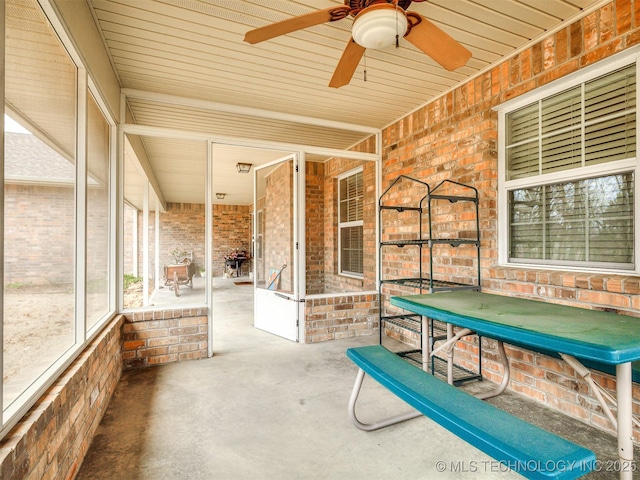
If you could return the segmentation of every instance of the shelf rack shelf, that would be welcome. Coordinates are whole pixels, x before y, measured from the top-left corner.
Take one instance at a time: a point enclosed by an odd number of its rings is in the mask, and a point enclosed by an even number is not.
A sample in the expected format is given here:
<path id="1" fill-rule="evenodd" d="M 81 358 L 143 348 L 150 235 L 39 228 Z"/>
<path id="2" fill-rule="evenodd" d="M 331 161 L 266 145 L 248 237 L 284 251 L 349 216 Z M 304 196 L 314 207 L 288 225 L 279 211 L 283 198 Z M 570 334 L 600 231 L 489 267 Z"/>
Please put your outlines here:
<path id="1" fill-rule="evenodd" d="M 389 296 L 432 293 L 461 289 L 480 290 L 480 241 L 478 192 L 474 187 L 447 180 L 442 181 L 433 189 L 425 182 L 400 174 L 379 198 L 379 255 L 380 341 L 382 345 L 388 335 L 395 344 L 392 350 L 407 360 L 446 378 L 447 374 L 447 359 L 429 355 L 437 342 L 447 339 L 447 333 L 443 326 L 415 314 L 395 311 L 388 304 Z M 434 261 L 437 249 L 441 246 L 456 248 L 464 246 L 475 247 L 475 261 L 477 265 L 477 279 L 470 284 L 438 278 L 434 273 Z M 434 214 L 435 206 L 439 202 L 447 202 L 451 204 L 462 202 L 470 207 L 473 219 L 473 228 L 458 232 L 443 232 L 439 229 L 439 236 L 434 233 L 438 215 Z M 453 384 L 481 378 L 481 345 L 478 341 L 478 361 L 477 372 L 473 372 L 458 365 L 453 365 Z M 387 223 L 384 215 L 396 215 L 397 220 Z M 453 188 L 459 193 L 448 195 L 442 192 Z M 405 216 L 404 222 L 399 218 L 401 214 Z M 407 224 L 407 219 L 416 218 Z M 405 252 L 408 247 L 412 253 Z M 398 273 L 393 276 L 389 271 Z"/>

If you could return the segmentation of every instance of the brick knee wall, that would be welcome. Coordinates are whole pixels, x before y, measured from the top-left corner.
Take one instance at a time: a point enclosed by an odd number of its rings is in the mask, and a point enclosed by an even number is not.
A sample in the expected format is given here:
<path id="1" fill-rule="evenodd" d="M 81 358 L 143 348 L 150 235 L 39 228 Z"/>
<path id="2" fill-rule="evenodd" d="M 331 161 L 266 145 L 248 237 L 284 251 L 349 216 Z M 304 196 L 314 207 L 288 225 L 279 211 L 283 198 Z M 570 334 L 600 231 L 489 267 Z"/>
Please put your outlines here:
<path id="1" fill-rule="evenodd" d="M 372 335 L 378 332 L 379 319 L 378 304 L 378 293 L 363 292 L 337 295 L 308 296 L 305 300 L 305 343 L 314 343 L 350 337 Z"/>
<path id="2" fill-rule="evenodd" d="M 124 321 L 123 316 L 117 316 L 67 369 L 11 431 L 6 436 L 0 444 L 0 475 L 3 480 L 32 479 L 66 479 L 75 477 L 122 373 L 121 346 L 121 327 Z"/>
<path id="3" fill-rule="evenodd" d="M 125 370 L 169 363 L 186 360 L 206 358 L 208 353 L 208 331 L 207 308 L 202 308 L 170 309 L 128 313 L 124 314 L 125 320 L 123 327 L 122 343 L 123 355 L 123 366 Z"/>

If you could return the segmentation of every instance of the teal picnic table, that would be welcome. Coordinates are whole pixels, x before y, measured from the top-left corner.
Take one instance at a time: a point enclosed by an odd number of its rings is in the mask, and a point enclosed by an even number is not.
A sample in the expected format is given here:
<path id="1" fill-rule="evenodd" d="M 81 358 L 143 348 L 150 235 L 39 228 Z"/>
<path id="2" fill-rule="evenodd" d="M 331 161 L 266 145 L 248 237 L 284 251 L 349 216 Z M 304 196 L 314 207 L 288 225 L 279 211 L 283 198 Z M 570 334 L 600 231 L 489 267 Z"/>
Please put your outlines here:
<path id="1" fill-rule="evenodd" d="M 617 429 L 620 479 L 627 480 L 632 479 L 635 464 L 633 463 L 632 362 L 640 360 L 640 318 L 633 317 L 607 312 L 473 291 L 453 291 L 422 295 L 396 296 L 391 298 L 391 304 L 420 315 L 458 327 L 464 331 L 537 351 L 554 353 L 562 358 L 579 372 L 583 369 L 588 378 L 588 370 L 584 365 L 602 364 L 614 369 L 617 382 L 617 418 L 610 414 L 610 418 Z M 602 405 L 601 393 L 595 392 Z M 508 370 L 508 361 L 504 367 Z"/>

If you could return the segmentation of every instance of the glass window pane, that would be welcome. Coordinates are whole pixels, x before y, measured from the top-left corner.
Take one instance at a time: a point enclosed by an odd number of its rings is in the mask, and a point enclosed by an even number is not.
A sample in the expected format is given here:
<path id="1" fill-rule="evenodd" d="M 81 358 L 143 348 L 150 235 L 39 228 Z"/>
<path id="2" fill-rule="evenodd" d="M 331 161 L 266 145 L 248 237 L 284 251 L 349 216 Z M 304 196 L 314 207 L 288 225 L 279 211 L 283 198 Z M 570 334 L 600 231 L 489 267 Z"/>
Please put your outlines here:
<path id="1" fill-rule="evenodd" d="M 9 1 L 6 10 L 6 99 L 5 112 L 33 133 L 6 133 L 5 140 L 4 274 L 4 409 L 75 343 L 75 304 L 75 128 L 76 68 L 53 32 L 35 0 Z"/>
<path id="2" fill-rule="evenodd" d="M 581 134 L 580 130 L 571 130 L 552 136 L 543 138 L 542 143 L 542 173 L 548 173 L 580 167 L 582 155 L 581 146 Z"/>
<path id="3" fill-rule="evenodd" d="M 206 204 L 205 200 L 207 144 L 201 141 L 171 139 L 149 136 L 130 139 L 125 136 L 124 153 L 124 198 L 125 204 L 123 234 L 124 275 L 122 279 L 124 287 L 123 307 L 129 309 L 150 306 L 161 306 L 174 305 L 179 295 L 181 304 L 200 305 L 205 301 L 205 272 L 209 271 L 213 276 L 222 276 L 225 266 L 225 255 L 237 252 L 250 252 L 250 238 L 251 220 L 249 206 L 222 205 L 223 209 L 213 211 L 213 229 L 214 247 L 219 252 L 212 257 L 216 262 L 214 271 L 205 261 L 205 242 Z M 163 207 L 140 169 L 138 155 L 142 152 L 152 157 L 160 152 L 182 160 L 164 173 L 169 178 L 177 171 L 189 172 L 189 196 L 183 198 L 184 202 L 167 202 Z M 220 224 L 224 225 L 224 246 L 219 237 Z M 148 206 L 148 215 L 145 220 L 145 202 Z M 248 263 L 241 262 L 247 272 Z M 241 236 L 237 232 L 247 232 Z"/>
<path id="4" fill-rule="evenodd" d="M 360 172 L 356 174 L 340 180 L 340 222 L 349 222 L 358 221 L 363 219 L 363 174 Z"/>
<path id="5" fill-rule="evenodd" d="M 340 273 L 363 275 L 364 270 L 363 265 L 363 203 L 364 197 L 363 172 L 361 171 L 339 180 L 339 219 L 340 239 L 339 243 L 340 253 Z"/>
<path id="6" fill-rule="evenodd" d="M 88 94 L 88 118 L 87 197 L 87 294 L 86 302 L 87 328 L 91 328 L 101 318 L 109 312 L 109 229 L 110 221 L 109 154 L 110 150 L 109 131 L 109 125 L 92 96 Z"/>
<path id="7" fill-rule="evenodd" d="M 6 0 L 6 53 L 5 102 L 10 114 L 15 119 L 23 118 L 48 136 L 48 144 L 66 158 L 74 158 L 76 145 L 75 129 L 76 121 L 76 69 L 47 21 L 36 0 Z"/>
<path id="8" fill-rule="evenodd" d="M 539 186 L 534 188 L 518 190 L 509 192 L 510 224 L 510 257 L 522 259 L 539 259 L 543 258 L 543 215 L 542 190 Z"/>
<path id="9" fill-rule="evenodd" d="M 341 273 L 348 273 L 363 274 L 363 230 L 362 226 L 356 226 L 354 227 L 346 227 L 341 229 Z"/>
<path id="10" fill-rule="evenodd" d="M 507 145 L 511 145 L 537 137 L 539 133 L 539 113 L 538 102 L 530 105 L 510 113 L 507 116 Z"/>
<path id="11" fill-rule="evenodd" d="M 632 265 L 634 228 L 633 177 L 632 173 L 621 174 L 561 183 L 540 187 L 516 190 L 509 193 L 510 219 L 510 258 L 515 259 L 532 259 L 549 260 L 560 264 L 569 262 L 573 264 L 582 262 L 616 264 L 622 267 Z"/>
<path id="12" fill-rule="evenodd" d="M 508 180 L 533 176 L 539 174 L 540 159 L 539 156 L 539 142 L 537 140 L 530 142 L 521 144 L 507 149 L 507 170 Z"/>
<path id="13" fill-rule="evenodd" d="M 633 114 L 612 118 L 602 122 L 585 126 L 585 165 L 593 165 L 618 160 L 634 158 L 636 150 L 636 144 L 635 135 L 636 129 L 635 112 Z"/>
<path id="14" fill-rule="evenodd" d="M 585 83 L 585 121 L 588 122 L 614 114 L 623 114 L 635 109 L 636 101 L 636 93 L 635 64 Z"/>
<path id="15" fill-rule="evenodd" d="M 588 180 L 588 192 L 590 216 L 589 226 L 589 260 L 597 262 L 633 263 L 633 253 L 634 229 L 633 225 L 634 213 L 634 179 L 632 173 L 627 173 Z"/>
<path id="16" fill-rule="evenodd" d="M 547 186 L 545 194 L 545 216 L 547 221 L 546 232 L 546 247 L 545 258 L 553 260 L 578 261 L 586 261 L 585 240 L 585 221 L 587 214 L 584 188 L 585 184 L 581 182 L 571 182 Z"/>
<path id="17" fill-rule="evenodd" d="M 543 135 L 559 131 L 568 128 L 573 128 L 580 124 L 581 118 L 581 89 L 576 87 L 545 99 L 542 102 L 542 116 L 541 127 Z"/>

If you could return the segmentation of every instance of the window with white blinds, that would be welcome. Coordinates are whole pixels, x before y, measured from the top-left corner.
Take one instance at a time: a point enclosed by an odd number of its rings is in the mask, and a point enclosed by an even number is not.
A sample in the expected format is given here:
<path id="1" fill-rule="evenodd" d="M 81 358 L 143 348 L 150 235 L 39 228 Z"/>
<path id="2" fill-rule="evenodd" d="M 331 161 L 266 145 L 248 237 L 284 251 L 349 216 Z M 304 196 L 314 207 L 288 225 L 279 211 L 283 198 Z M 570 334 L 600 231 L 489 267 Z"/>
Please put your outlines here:
<path id="1" fill-rule="evenodd" d="M 635 64 L 587 82 L 509 113 L 506 117 L 506 139 L 507 181 L 635 157 L 636 151 L 636 85 Z"/>
<path id="2" fill-rule="evenodd" d="M 508 207 L 508 262 L 560 265 L 609 269 L 634 269 L 635 202 L 634 189 L 636 170 L 636 63 L 578 84 L 504 114 L 504 184 Z"/>
<path id="3" fill-rule="evenodd" d="M 363 277 L 363 205 L 364 191 L 362 170 L 339 179 L 338 185 L 338 215 L 339 221 L 338 225 L 339 235 L 339 274 Z"/>

